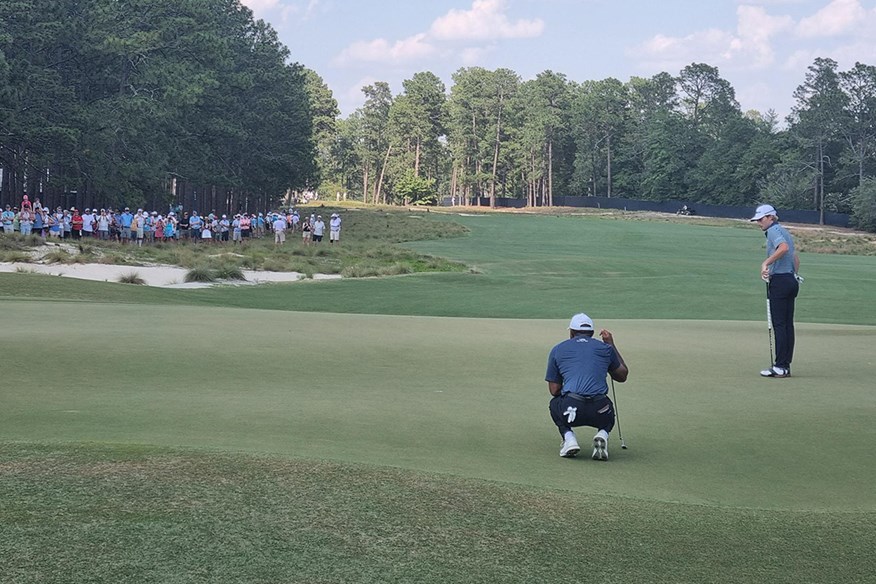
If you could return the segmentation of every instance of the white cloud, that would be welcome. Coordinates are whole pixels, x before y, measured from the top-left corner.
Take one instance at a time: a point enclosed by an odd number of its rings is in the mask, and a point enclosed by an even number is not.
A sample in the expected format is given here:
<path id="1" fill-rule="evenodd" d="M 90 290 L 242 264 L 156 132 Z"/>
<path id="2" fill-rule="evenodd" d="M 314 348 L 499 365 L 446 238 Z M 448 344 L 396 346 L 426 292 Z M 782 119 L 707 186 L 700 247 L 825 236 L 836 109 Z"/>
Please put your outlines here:
<path id="1" fill-rule="evenodd" d="M 394 43 L 382 38 L 369 41 L 362 41 L 354 43 L 342 51 L 334 60 L 335 65 L 344 65 L 354 62 L 374 62 L 395 64 L 420 60 L 436 55 L 438 50 L 433 44 L 429 43 L 424 32 Z"/>
<path id="2" fill-rule="evenodd" d="M 506 0 L 474 0 L 471 8 L 467 10 L 452 9 L 445 15 L 437 19 L 432 23 L 429 33 L 433 38 L 441 40 L 482 40 L 525 38 L 539 37 L 544 29 L 544 22 L 540 19 L 510 21 L 505 13 L 507 6 Z"/>
<path id="3" fill-rule="evenodd" d="M 826 6 L 811 16 L 801 19 L 797 28 L 798 34 L 804 38 L 836 36 L 845 34 L 856 27 L 866 19 L 867 12 L 858 0 L 833 0 Z"/>
<path id="4" fill-rule="evenodd" d="M 773 64 L 776 59 L 773 44 L 775 37 L 793 30 L 795 23 L 791 16 L 772 16 L 761 6 L 743 4 L 737 7 L 737 24 L 735 32 L 713 28 L 695 32 L 683 37 L 656 35 L 630 52 L 652 66 L 659 66 L 664 69 L 678 69 L 692 62 L 702 62 L 730 68 L 763 69 Z"/>
<path id="5" fill-rule="evenodd" d="M 650 67 L 657 67 L 664 70 L 670 70 L 679 69 L 693 62 L 703 62 L 715 65 L 719 65 L 729 60 L 732 56 L 734 46 L 738 46 L 738 38 L 727 32 L 716 29 L 709 29 L 681 37 L 674 37 L 658 34 L 632 51 Z"/>
<path id="6" fill-rule="evenodd" d="M 761 68 L 772 64 L 775 60 L 772 42 L 772 37 L 792 29 L 794 22 L 790 16 L 770 16 L 763 7 L 742 5 L 737 10 L 737 30 L 738 38 L 734 40 L 732 48 L 735 53 L 751 55 L 753 67 Z"/>
<path id="7" fill-rule="evenodd" d="M 472 65 L 480 62 L 483 56 L 495 48 L 492 44 L 458 46 L 459 41 L 491 41 L 538 37 L 544 29 L 544 22 L 540 19 L 512 21 L 507 17 L 507 0 L 474 0 L 470 9 L 464 10 L 453 9 L 433 22 L 427 32 L 419 33 L 402 40 L 393 42 L 383 38 L 357 42 L 347 47 L 332 60 L 335 65 L 343 66 L 358 62 L 397 64 L 415 62 L 437 57 L 459 61 L 466 65 Z"/>

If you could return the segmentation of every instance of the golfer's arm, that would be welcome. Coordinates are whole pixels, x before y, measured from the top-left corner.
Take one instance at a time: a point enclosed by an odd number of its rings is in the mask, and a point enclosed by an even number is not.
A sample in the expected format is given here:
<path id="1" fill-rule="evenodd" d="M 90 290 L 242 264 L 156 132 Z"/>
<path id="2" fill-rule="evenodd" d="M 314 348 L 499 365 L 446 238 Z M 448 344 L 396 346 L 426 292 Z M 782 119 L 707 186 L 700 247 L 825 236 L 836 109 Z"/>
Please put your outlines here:
<path id="1" fill-rule="evenodd" d="M 799 267 L 800 263 L 799 259 L 799 255 L 795 253 L 794 256 L 794 269 L 795 273 L 799 273 Z"/>
<path id="2" fill-rule="evenodd" d="M 778 245 L 776 249 L 764 262 L 765 266 L 771 265 L 788 252 L 789 248 L 788 243 L 783 242 Z M 795 266 L 799 261 L 797 258 L 795 253 Z"/>
<path id="3" fill-rule="evenodd" d="M 616 346 L 612 344 L 620 362 L 619 366 L 613 370 L 610 370 L 609 373 L 612 379 L 621 383 L 625 382 L 627 379 L 629 371 L 627 366 L 622 356 Z"/>
<path id="4" fill-rule="evenodd" d="M 548 385 L 549 393 L 553 396 L 557 396 L 561 394 L 562 388 L 562 384 L 557 382 L 550 382 L 549 380 Z"/>

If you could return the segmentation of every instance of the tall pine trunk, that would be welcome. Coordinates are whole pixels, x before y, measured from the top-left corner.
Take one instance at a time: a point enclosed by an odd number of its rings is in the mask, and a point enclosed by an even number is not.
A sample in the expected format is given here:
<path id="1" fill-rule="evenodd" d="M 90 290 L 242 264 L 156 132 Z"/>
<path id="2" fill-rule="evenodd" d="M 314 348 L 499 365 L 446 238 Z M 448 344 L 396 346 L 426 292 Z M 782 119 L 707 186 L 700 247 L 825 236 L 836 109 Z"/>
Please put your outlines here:
<path id="1" fill-rule="evenodd" d="M 381 197 L 382 185 L 386 169 L 391 152 L 392 148 L 392 143 L 388 147 L 381 169 L 376 187 L 375 194 L 375 204 Z M 385 194 L 382 198 L 382 203 L 386 205 L 386 199 Z"/>
<path id="2" fill-rule="evenodd" d="M 497 171 L 500 143 L 501 129 L 502 105 L 502 101 L 500 98 L 499 111 L 497 118 L 497 127 L 493 158 L 493 164 L 490 191 L 490 208 L 496 208 L 496 195 L 495 191 L 497 175 Z"/>
<path id="3" fill-rule="evenodd" d="M 548 140 L 548 174 L 547 178 L 548 184 L 548 206 L 552 207 L 554 206 L 553 195 L 552 180 L 553 176 L 552 163 L 552 140 Z"/>
<path id="4" fill-rule="evenodd" d="M 611 199 L 612 193 L 612 182 L 611 159 L 611 134 L 607 134 L 607 197 Z"/>

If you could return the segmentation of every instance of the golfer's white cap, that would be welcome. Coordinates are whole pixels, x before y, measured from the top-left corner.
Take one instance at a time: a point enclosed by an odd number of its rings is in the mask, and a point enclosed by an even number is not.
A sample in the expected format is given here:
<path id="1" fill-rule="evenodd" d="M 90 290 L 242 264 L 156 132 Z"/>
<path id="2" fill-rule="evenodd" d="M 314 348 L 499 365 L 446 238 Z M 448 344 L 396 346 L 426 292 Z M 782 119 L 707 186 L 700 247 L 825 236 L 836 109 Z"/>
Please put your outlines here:
<path id="1" fill-rule="evenodd" d="M 757 221 L 766 216 L 776 216 L 777 213 L 773 206 L 766 204 L 757 207 L 754 216 L 749 221 Z"/>
<path id="2" fill-rule="evenodd" d="M 594 329 L 592 319 L 587 315 L 583 313 L 578 313 L 571 318 L 569 325 L 569 330 L 580 331 L 593 331 Z"/>

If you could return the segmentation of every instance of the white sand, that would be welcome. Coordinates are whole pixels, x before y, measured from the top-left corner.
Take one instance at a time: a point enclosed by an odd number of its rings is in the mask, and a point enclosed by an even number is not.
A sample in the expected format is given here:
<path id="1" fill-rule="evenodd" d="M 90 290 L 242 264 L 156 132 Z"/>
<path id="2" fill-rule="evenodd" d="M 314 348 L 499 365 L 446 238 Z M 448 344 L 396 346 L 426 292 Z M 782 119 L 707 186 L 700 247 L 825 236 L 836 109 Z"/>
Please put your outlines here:
<path id="1" fill-rule="evenodd" d="M 199 288 L 208 287 L 217 283 L 228 284 L 257 284 L 271 282 L 293 282 L 302 279 L 304 275 L 297 272 L 276 272 L 243 270 L 246 281 L 224 281 L 213 283 L 185 283 L 184 279 L 188 269 L 166 265 L 150 266 L 126 266 L 102 264 L 53 264 L 7 263 L 0 262 L 0 272 L 12 272 L 23 271 L 98 281 L 118 282 L 122 276 L 135 273 L 150 286 L 172 288 Z M 314 274 L 313 279 L 336 279 L 342 276 L 334 275 Z"/>

